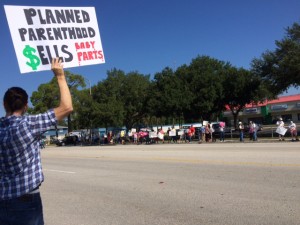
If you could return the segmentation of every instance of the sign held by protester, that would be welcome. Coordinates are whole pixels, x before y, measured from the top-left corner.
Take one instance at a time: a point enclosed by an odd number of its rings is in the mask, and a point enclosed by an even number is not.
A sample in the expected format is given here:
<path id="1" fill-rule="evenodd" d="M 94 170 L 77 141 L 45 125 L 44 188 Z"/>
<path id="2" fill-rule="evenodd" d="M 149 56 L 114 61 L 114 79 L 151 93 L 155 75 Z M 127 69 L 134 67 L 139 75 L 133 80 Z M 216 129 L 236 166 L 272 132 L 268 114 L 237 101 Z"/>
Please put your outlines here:
<path id="1" fill-rule="evenodd" d="M 51 70 L 51 62 L 52 58 L 61 57 L 65 68 L 105 63 L 104 55 L 97 20 L 95 9 L 94 7 L 47 7 L 25 6 L 16 6 L 6 5 L 4 6 L 19 66 L 21 73 L 25 73 L 46 70 Z"/>
<path id="2" fill-rule="evenodd" d="M 284 136 L 287 130 L 286 128 L 280 126 L 278 127 L 277 128 L 275 132 L 279 134 Z"/>

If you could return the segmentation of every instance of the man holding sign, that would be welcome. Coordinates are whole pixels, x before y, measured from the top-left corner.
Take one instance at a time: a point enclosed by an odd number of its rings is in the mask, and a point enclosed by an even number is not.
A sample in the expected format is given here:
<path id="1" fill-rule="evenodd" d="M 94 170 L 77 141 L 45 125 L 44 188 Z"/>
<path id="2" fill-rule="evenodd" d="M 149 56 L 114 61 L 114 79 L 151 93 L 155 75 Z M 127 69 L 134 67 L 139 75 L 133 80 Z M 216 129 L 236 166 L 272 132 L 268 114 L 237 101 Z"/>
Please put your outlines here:
<path id="1" fill-rule="evenodd" d="M 42 134 L 57 124 L 57 120 L 61 120 L 73 111 L 71 95 L 66 80 L 60 58 L 52 59 L 51 68 L 57 79 L 60 92 L 60 103 L 58 107 L 37 115 L 25 115 L 28 105 L 28 94 L 21 88 L 17 87 L 13 87 L 7 90 L 4 96 L 4 107 L 6 112 L 6 116 L 0 119 L 0 154 L 1 158 L 0 163 L 0 224 L 19 225 L 44 225 L 42 203 L 40 195 L 39 187 L 43 181 L 44 177 L 42 172 L 39 141 Z"/>

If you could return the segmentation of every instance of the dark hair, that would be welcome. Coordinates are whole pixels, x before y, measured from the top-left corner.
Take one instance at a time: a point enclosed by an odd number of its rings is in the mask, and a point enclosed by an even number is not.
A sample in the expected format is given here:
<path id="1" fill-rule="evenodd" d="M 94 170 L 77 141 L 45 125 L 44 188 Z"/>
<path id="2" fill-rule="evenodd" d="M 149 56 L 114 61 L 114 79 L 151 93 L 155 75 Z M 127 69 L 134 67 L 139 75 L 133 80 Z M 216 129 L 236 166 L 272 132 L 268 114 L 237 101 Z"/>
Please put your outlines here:
<path id="1" fill-rule="evenodd" d="M 24 108 L 28 102 L 28 95 L 26 92 L 26 91 L 19 87 L 10 87 L 6 92 L 3 99 L 4 103 L 5 110 L 8 112 L 12 113 L 18 110 L 20 110 Z"/>

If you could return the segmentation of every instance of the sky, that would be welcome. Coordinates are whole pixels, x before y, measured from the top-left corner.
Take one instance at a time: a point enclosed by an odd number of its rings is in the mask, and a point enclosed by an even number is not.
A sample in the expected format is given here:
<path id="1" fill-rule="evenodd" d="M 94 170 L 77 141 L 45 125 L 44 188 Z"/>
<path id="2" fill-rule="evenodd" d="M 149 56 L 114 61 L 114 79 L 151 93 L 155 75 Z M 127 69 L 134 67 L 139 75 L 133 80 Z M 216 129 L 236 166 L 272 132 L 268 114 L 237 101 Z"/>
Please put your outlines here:
<path id="1" fill-rule="evenodd" d="M 85 7 L 95 7 L 101 38 L 105 59 L 105 64 L 100 64 L 70 68 L 66 69 L 74 74 L 80 74 L 86 78 L 87 88 L 89 84 L 94 85 L 106 78 L 107 72 L 114 68 L 127 72 L 135 71 L 153 77 L 155 73 L 160 72 L 166 67 L 174 69 L 185 64 L 190 64 L 192 59 L 204 55 L 230 63 L 234 66 L 249 69 L 252 59 L 260 57 L 263 52 L 276 49 L 275 41 L 283 38 L 286 33 L 285 29 L 295 22 L 300 22 L 300 0 L 253 0 L 249 1 L 233 0 L 222 1 L 218 0 L 126 0 L 62 0 L 40 1 L 28 0 L 0 0 L 0 37 L 1 43 L 0 66 L 1 70 L 0 95 L 2 99 L 5 92 L 9 87 L 18 86 L 24 88 L 30 96 L 41 84 L 49 82 L 53 76 L 52 71 L 44 71 L 21 74 L 17 60 L 3 5 L 40 6 Z M 296 94 L 300 93 L 299 89 L 291 89 L 284 95 Z M 0 117 L 5 115 L 2 104 L 0 108 Z"/>

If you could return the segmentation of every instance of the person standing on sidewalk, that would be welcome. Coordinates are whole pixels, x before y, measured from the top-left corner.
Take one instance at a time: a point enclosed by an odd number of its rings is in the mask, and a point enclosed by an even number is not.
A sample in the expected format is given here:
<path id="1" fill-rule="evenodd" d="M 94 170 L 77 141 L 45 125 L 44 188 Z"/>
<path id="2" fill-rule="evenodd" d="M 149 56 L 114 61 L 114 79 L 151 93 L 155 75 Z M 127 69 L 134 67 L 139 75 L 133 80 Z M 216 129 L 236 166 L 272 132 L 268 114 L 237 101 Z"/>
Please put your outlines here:
<path id="1" fill-rule="evenodd" d="M 244 126 L 242 122 L 240 120 L 239 125 L 239 127 L 237 128 L 239 128 L 240 142 L 244 142 Z"/>
<path id="2" fill-rule="evenodd" d="M 290 121 L 289 128 L 291 134 L 292 140 L 292 141 L 296 141 L 297 139 L 297 131 L 296 124 L 292 121 Z"/>
<path id="3" fill-rule="evenodd" d="M 0 153 L 1 157 L 0 164 L 0 224 L 19 225 L 42 225 L 44 224 L 42 203 L 39 188 L 44 179 L 42 171 L 40 151 L 40 136 L 52 126 L 56 125 L 58 120 L 61 120 L 73 111 L 71 95 L 66 80 L 62 64 L 60 58 L 52 59 L 51 68 L 57 79 L 60 93 L 60 103 L 58 107 L 36 115 L 25 115 L 28 107 L 28 96 L 25 90 L 19 87 L 13 87 L 8 89 L 4 96 L 4 107 L 6 112 L 6 116 L 0 119 Z"/>
<path id="4" fill-rule="evenodd" d="M 249 132 L 250 140 L 255 141 L 257 141 L 257 133 L 258 127 L 254 122 L 250 121 L 249 126 Z"/>
<path id="5" fill-rule="evenodd" d="M 287 129 L 284 127 L 284 123 L 282 118 L 279 118 L 279 119 L 276 124 L 277 124 L 276 134 L 277 132 L 279 136 L 279 141 L 284 141 L 284 136 L 286 132 Z"/>
<path id="6" fill-rule="evenodd" d="M 220 129 L 219 127 L 220 133 L 220 142 L 224 142 L 224 138 L 225 134 L 224 136 L 225 130 L 224 132 L 225 128 L 225 122 L 221 122 L 219 123 Z"/>
<path id="7" fill-rule="evenodd" d="M 195 134 L 195 129 L 193 125 L 191 125 L 189 129 L 189 142 L 191 143 L 193 138 Z"/>

